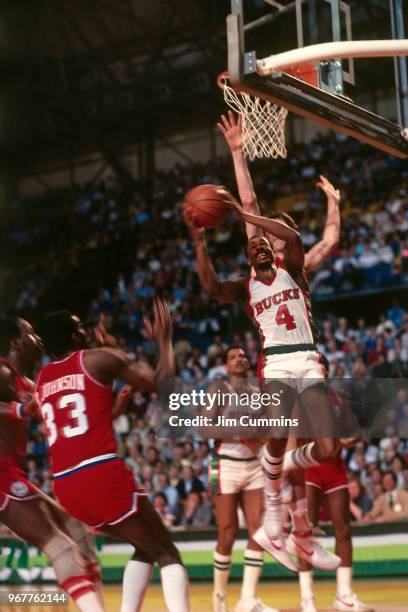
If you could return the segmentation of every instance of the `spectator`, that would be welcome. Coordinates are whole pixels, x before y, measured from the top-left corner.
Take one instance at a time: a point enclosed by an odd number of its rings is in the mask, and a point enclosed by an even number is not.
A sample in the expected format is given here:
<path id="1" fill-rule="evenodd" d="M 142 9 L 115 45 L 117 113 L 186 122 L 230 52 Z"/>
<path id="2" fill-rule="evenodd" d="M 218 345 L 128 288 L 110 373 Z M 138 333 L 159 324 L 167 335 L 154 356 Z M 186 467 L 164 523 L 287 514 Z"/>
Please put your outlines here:
<path id="1" fill-rule="evenodd" d="M 182 472 L 182 477 L 179 481 L 177 485 L 177 491 L 181 500 L 186 500 L 189 493 L 192 492 L 196 492 L 200 493 L 204 491 L 204 486 L 201 480 L 195 476 L 193 474 L 192 468 L 189 466 L 184 466 Z"/>
<path id="2" fill-rule="evenodd" d="M 179 496 L 178 492 L 176 488 L 170 484 L 170 479 L 168 473 L 161 473 L 158 478 L 158 484 L 157 484 L 159 491 L 163 493 L 166 497 L 167 502 L 170 509 L 176 515 L 179 505 Z"/>
<path id="3" fill-rule="evenodd" d="M 383 476 L 383 481 L 384 493 L 375 500 L 372 510 L 366 515 L 365 520 L 368 521 L 382 522 L 402 519 L 403 518 L 408 518 L 408 492 L 397 489 L 397 479 L 395 475 L 392 471 L 388 471 Z"/>
<path id="4" fill-rule="evenodd" d="M 168 528 L 172 527 L 175 521 L 175 517 L 167 503 L 167 498 L 165 494 L 161 492 L 159 492 L 154 495 L 153 504 L 156 510 L 162 519 L 164 525 Z"/>
<path id="5" fill-rule="evenodd" d="M 372 508 L 372 503 L 358 479 L 359 478 L 354 478 L 349 481 L 348 487 L 350 498 L 350 503 L 349 507 L 350 513 L 352 520 L 357 521 L 361 521 L 365 516 Z"/>
<path id="6" fill-rule="evenodd" d="M 221 336 L 216 335 L 214 339 L 214 343 L 207 348 L 207 356 L 210 362 L 214 363 L 217 357 L 222 357 L 227 347 L 227 346 L 222 340 Z"/>
<path id="7" fill-rule="evenodd" d="M 185 527 L 204 527 L 210 525 L 212 518 L 212 510 L 211 505 L 207 500 L 203 501 L 201 492 L 191 491 L 188 494 L 180 524 Z"/>

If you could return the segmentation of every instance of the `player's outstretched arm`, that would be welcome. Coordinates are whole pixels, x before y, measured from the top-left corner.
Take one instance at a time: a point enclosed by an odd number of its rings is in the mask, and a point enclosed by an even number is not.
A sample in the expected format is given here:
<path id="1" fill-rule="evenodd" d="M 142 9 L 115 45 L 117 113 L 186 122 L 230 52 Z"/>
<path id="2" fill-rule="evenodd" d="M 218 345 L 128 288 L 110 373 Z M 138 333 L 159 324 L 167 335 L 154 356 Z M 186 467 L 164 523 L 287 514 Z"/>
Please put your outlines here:
<path id="1" fill-rule="evenodd" d="M 153 310 L 154 316 L 152 321 L 146 315 L 143 319 L 145 328 L 148 334 L 158 345 L 158 360 L 155 372 L 155 377 L 156 381 L 166 379 L 174 376 L 175 372 L 175 360 L 172 342 L 173 329 L 171 315 L 166 301 L 156 297 L 153 300 Z"/>
<path id="2" fill-rule="evenodd" d="M 312 247 L 309 252 L 305 255 L 305 270 L 307 274 L 312 273 L 322 265 L 327 258 L 329 258 L 333 251 L 339 243 L 341 218 L 340 215 L 340 191 L 335 189 L 331 183 L 323 176 L 320 176 L 320 180 L 317 184 L 327 196 L 327 216 L 324 230 L 322 240 Z"/>
<path id="3" fill-rule="evenodd" d="M 150 335 L 158 344 L 159 359 L 155 371 L 147 363 L 130 363 L 124 352 L 114 348 L 107 347 L 85 351 L 84 356 L 84 364 L 90 375 L 102 384 L 109 385 L 117 378 L 125 383 L 142 391 L 154 391 L 158 379 L 171 377 L 174 373 L 174 356 L 171 342 L 172 334 L 171 316 L 167 306 L 157 296 L 153 301 L 153 310 L 154 316 L 152 322 L 146 317 L 144 321 Z"/>
<path id="4" fill-rule="evenodd" d="M 242 115 L 239 113 L 236 119 L 232 111 L 228 111 L 228 117 L 221 114 L 221 120 L 217 125 L 218 130 L 223 134 L 231 152 L 237 185 L 241 202 L 245 211 L 254 214 L 260 214 L 259 208 L 247 162 L 244 155 L 243 148 Z M 246 223 L 246 231 L 248 239 L 263 232 L 253 224 Z"/>
<path id="5" fill-rule="evenodd" d="M 215 271 L 211 260 L 208 254 L 205 237 L 205 230 L 196 226 L 194 222 L 194 214 L 188 205 L 184 205 L 183 214 L 193 242 L 197 265 L 197 271 L 202 289 L 211 297 L 225 303 L 233 303 L 240 302 L 244 305 L 247 300 L 247 294 L 244 282 L 239 280 L 235 281 L 223 281 L 219 279 Z"/>
<path id="6" fill-rule="evenodd" d="M 133 387 L 137 387 L 141 391 L 154 391 L 156 386 L 155 383 L 155 372 L 148 364 L 136 362 L 131 364 L 123 351 L 108 347 L 84 351 L 84 364 L 86 369 L 92 377 L 102 384 L 106 385 L 110 385 L 116 378 Z"/>

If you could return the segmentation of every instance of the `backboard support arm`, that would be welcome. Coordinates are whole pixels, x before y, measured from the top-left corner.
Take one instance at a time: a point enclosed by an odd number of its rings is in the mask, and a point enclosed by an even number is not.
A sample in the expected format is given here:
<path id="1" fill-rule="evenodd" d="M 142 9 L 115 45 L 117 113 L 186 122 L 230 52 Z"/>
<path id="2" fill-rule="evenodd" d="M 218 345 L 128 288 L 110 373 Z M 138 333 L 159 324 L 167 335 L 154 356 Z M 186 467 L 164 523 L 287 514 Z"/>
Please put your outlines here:
<path id="1" fill-rule="evenodd" d="M 407 62 L 406 57 L 395 57 L 394 61 L 396 85 L 396 92 L 398 116 L 398 122 L 404 127 L 408 127 L 408 83 Z M 405 35 L 403 10 L 404 0 L 390 0 L 390 6 L 392 26 L 392 35 L 394 39 L 404 39 Z"/>

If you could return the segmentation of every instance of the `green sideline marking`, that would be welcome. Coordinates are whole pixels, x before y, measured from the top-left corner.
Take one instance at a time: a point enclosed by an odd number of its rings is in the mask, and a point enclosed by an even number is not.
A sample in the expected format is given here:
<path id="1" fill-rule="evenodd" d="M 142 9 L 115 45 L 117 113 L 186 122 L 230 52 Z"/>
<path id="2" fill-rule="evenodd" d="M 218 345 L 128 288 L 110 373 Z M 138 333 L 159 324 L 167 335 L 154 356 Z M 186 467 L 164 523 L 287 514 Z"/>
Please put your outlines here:
<path id="1" fill-rule="evenodd" d="M 355 562 L 392 561 L 407 560 L 407 546 L 404 544 L 392 544 L 375 547 L 355 547 L 353 553 Z M 197 566 L 201 565 L 212 566 L 212 550 L 197 550 L 195 551 L 182 551 L 181 555 L 186 565 Z M 132 555 L 129 553 L 118 553 L 107 552 L 98 554 L 103 568 L 123 568 Z M 47 560 L 45 556 L 34 555 L 29 557 L 29 566 L 47 566 Z M 243 565 L 244 550 L 236 550 L 233 554 L 233 564 Z M 265 565 L 279 565 L 266 554 L 265 559 Z M 16 559 L 12 566 L 16 567 L 18 564 Z M 4 566 L 4 559 L 0 562 L 0 566 Z"/>
<path id="2" fill-rule="evenodd" d="M 385 545 L 377 547 L 362 547 L 354 548 L 354 561 L 366 562 L 373 561 L 380 561 L 403 560 L 407 560 L 407 549 L 406 545 L 397 545 Z M 186 565 L 212 565 L 212 551 L 204 550 L 184 551 L 181 554 L 183 560 Z M 113 553 L 101 553 L 99 556 L 103 567 L 123 567 L 130 558 L 131 554 Z M 243 564 L 244 551 L 239 550 L 233 552 L 233 563 Z M 277 563 L 266 555 L 265 560 L 265 564 L 277 565 Z"/>

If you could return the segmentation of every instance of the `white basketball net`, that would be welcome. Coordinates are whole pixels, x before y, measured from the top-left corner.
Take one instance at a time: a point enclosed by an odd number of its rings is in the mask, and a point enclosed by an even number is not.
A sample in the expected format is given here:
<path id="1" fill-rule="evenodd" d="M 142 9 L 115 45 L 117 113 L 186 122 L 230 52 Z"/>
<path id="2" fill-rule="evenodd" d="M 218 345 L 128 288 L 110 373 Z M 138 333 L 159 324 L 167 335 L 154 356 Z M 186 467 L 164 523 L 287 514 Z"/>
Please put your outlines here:
<path id="1" fill-rule="evenodd" d="M 242 115 L 244 150 L 245 156 L 252 160 L 256 158 L 286 158 L 287 154 L 285 136 L 285 130 L 286 118 L 288 113 L 287 109 L 246 93 L 236 91 L 229 85 L 228 73 L 219 76 L 218 83 L 224 93 L 224 98 L 229 107 Z"/>

